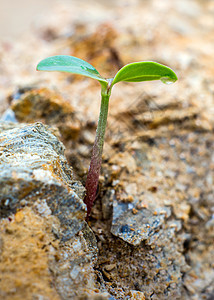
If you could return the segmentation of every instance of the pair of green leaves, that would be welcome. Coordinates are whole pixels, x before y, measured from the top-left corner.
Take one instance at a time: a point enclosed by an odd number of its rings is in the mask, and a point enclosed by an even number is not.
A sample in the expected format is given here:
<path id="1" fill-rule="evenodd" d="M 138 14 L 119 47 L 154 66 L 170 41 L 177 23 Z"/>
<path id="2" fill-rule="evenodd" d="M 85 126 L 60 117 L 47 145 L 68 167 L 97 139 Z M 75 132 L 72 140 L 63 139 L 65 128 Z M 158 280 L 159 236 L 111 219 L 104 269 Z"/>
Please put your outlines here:
<path id="1" fill-rule="evenodd" d="M 135 82 L 156 80 L 160 80 L 165 83 L 171 83 L 176 81 L 177 77 L 175 73 L 169 68 L 161 64 L 154 62 L 136 62 L 124 66 L 117 72 L 115 76 L 111 82 L 111 87 L 115 84 L 122 81 L 131 82 Z M 101 76 L 97 70 L 90 64 L 86 62 L 81 59 L 71 56 L 62 55 L 58 55 L 47 58 L 41 61 L 37 66 L 37 70 L 42 71 L 58 71 L 71 73 L 78 74 L 98 80 L 102 86 L 107 87 L 109 81 Z"/>

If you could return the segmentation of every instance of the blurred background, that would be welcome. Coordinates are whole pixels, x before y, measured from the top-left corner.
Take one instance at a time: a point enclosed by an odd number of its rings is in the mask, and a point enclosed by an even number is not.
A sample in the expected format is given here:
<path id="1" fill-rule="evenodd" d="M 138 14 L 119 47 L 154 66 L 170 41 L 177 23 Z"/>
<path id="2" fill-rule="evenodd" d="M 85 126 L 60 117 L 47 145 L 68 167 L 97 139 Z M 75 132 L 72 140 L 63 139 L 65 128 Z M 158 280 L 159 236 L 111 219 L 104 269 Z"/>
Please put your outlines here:
<path id="1" fill-rule="evenodd" d="M 52 10 L 56 3 L 72 2 L 68 0 L 60 0 L 62 1 L 54 0 L 20 0 L 16 1 L 12 0 L 0 0 L 0 39 L 8 39 L 17 37 L 26 31 L 27 27 L 28 29 L 38 17 L 47 14 Z"/>
<path id="2" fill-rule="evenodd" d="M 0 0 L 0 40 L 4 39 L 9 39 L 17 37 L 23 33 L 28 31 L 29 27 L 33 26 L 34 22 L 38 22 L 38 18 L 43 18 L 51 12 L 56 5 L 70 4 L 74 4 L 77 6 L 81 5 L 81 4 L 93 2 L 94 4 L 108 6 L 112 3 L 117 4 L 122 1 L 116 1 L 108 0 L 110 1 L 100 0 L 98 1 L 94 0 L 90 0 L 86 1 L 82 0 L 81 1 L 75 0 L 20 0 L 16 1 L 12 0 Z M 135 4 L 135 0 L 129 4 Z"/>

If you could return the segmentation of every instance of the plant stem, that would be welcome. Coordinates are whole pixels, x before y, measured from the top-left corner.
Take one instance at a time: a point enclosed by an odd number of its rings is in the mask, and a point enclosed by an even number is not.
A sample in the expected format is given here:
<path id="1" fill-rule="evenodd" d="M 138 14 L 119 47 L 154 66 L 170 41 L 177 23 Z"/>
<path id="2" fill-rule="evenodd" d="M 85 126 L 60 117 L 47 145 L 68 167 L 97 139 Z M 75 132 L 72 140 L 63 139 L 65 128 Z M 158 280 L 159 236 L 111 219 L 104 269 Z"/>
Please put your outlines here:
<path id="1" fill-rule="evenodd" d="M 103 88 L 102 90 L 101 97 L 101 104 L 98 125 L 96 132 L 95 142 L 94 142 L 91 161 L 85 187 L 86 187 L 86 195 L 84 201 L 86 203 L 87 207 L 87 219 L 89 217 L 93 203 L 96 197 L 96 195 L 98 184 L 102 160 L 102 156 L 104 140 L 105 133 L 107 121 L 108 110 L 110 93 L 107 88 Z"/>

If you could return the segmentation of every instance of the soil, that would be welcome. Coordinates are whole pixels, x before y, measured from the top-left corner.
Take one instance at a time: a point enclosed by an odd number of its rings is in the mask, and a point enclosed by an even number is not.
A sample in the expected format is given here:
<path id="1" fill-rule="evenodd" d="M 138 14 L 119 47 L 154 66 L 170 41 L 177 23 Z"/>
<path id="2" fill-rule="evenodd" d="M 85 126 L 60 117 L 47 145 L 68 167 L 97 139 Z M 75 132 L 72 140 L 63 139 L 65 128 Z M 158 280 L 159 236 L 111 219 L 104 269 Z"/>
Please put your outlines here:
<path id="1" fill-rule="evenodd" d="M 172 85 L 164 85 L 160 82 L 138 83 L 121 83 L 115 86 L 111 95 L 108 123 L 103 156 L 103 162 L 96 202 L 93 208 L 89 223 L 97 239 L 98 255 L 94 268 L 96 275 L 96 288 L 109 293 L 113 297 L 108 299 L 214 299 L 213 233 L 214 225 L 214 187 L 214 140 L 213 136 L 214 126 L 214 78 L 213 56 L 214 44 L 214 26 L 213 22 L 214 4 L 212 0 L 202 1 L 197 0 L 185 1 L 153 1 L 120 1 L 112 6 L 93 2 L 85 2 L 63 6 L 58 5 L 51 15 L 23 38 L 15 43 L 1 43 L 0 48 L 0 97 L 2 120 L 27 123 L 42 122 L 56 128 L 56 133 L 65 146 L 65 151 L 69 164 L 73 167 L 76 178 L 85 184 L 96 127 L 96 122 L 99 111 L 99 83 L 77 76 L 59 73 L 35 73 L 35 67 L 39 60 L 51 55 L 64 54 L 76 56 L 90 62 L 103 76 L 112 77 L 120 67 L 130 62 L 146 60 L 157 61 L 171 67 L 178 76 L 178 82 Z"/>

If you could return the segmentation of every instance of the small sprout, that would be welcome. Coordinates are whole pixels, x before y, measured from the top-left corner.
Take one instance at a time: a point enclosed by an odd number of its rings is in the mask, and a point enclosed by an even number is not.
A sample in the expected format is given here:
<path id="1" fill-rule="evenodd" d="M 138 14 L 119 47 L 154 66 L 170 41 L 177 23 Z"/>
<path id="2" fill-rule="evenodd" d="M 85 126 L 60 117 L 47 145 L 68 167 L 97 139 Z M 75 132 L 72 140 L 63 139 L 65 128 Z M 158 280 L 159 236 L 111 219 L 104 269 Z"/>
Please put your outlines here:
<path id="1" fill-rule="evenodd" d="M 41 61 L 37 66 L 37 70 L 42 71 L 58 71 L 78 74 L 98 80 L 101 85 L 101 103 L 100 112 L 94 145 L 93 147 L 91 160 L 89 170 L 86 181 L 86 195 L 84 201 L 87 206 L 87 218 L 89 217 L 96 194 L 101 166 L 104 139 L 107 121 L 109 99 L 113 85 L 121 81 L 132 82 L 136 82 L 156 80 L 161 80 L 162 82 L 167 84 L 175 82 L 177 78 L 176 74 L 169 68 L 161 64 L 154 62 L 137 62 L 129 64 L 121 68 L 117 73 L 114 78 L 107 79 L 103 78 L 93 66 L 86 62 L 78 58 L 70 56 L 60 55 L 47 58 Z"/>

